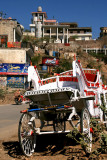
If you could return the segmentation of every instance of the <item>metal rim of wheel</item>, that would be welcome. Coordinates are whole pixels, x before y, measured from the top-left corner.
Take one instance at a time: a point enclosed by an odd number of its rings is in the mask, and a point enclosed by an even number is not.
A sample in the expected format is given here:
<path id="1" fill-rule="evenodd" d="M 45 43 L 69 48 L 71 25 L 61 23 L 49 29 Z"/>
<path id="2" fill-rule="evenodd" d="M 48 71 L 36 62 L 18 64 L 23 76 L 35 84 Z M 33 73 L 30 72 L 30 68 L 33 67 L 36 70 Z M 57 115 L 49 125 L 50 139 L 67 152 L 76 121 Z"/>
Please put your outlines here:
<path id="1" fill-rule="evenodd" d="M 30 156 L 31 156 L 34 151 L 34 150 L 36 146 L 36 140 L 35 129 L 34 131 L 35 124 L 33 120 L 30 125 L 28 124 L 32 116 L 31 114 L 27 113 L 23 113 L 21 116 L 19 123 L 18 133 L 19 141 L 22 151 L 24 155 L 29 157 Z"/>
<path id="2" fill-rule="evenodd" d="M 85 108 L 82 110 L 81 117 L 81 130 L 84 135 L 84 140 L 86 144 L 87 144 L 85 148 L 84 148 L 86 153 L 90 153 L 92 150 L 92 133 L 90 131 L 90 116 L 89 112 L 87 108 Z"/>
<path id="3" fill-rule="evenodd" d="M 15 101 L 16 105 L 19 105 L 18 99 L 15 98 Z"/>
<path id="4" fill-rule="evenodd" d="M 107 121 L 107 116 L 105 112 L 103 112 L 103 120 L 106 121 Z M 107 123 L 105 123 L 105 128 L 107 131 Z"/>
<path id="5" fill-rule="evenodd" d="M 66 127 L 66 123 L 64 119 L 64 113 L 59 113 L 56 115 L 56 119 L 53 121 L 53 125 L 54 131 L 65 131 Z"/>

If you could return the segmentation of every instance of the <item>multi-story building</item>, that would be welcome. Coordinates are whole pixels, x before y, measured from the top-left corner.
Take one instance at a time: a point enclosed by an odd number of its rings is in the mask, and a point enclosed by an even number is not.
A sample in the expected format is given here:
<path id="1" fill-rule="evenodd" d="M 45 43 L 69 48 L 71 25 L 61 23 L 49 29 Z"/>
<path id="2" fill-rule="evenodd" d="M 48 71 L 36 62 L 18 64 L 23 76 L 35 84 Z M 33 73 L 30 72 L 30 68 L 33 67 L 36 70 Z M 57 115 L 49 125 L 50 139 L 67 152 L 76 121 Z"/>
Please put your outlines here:
<path id="1" fill-rule="evenodd" d="M 10 18 L 6 19 L 1 18 L 0 21 L 0 87 L 6 87 L 6 86 L 14 88 L 25 88 L 27 83 L 27 69 L 30 63 L 31 58 L 33 55 L 33 51 L 30 45 L 20 43 L 23 33 L 23 29 L 25 28 L 21 25 L 15 20 Z"/>
<path id="2" fill-rule="evenodd" d="M 2 18 L 0 18 L 0 46 L 5 46 L 7 42 L 20 42 L 21 38 L 22 38 L 23 32 L 24 27 L 15 20 L 17 19 L 13 19 L 10 17 L 6 19 Z"/>
<path id="3" fill-rule="evenodd" d="M 1 47 L 0 50 L 0 87 L 2 86 L 6 87 L 7 86 L 13 88 L 26 88 L 27 82 L 27 70 L 30 63 L 30 57 L 33 56 L 33 51 L 29 48 L 5 48 Z"/>
<path id="4" fill-rule="evenodd" d="M 48 18 L 47 20 L 47 16 L 46 12 L 43 12 L 41 7 L 38 7 L 38 8 L 37 12 L 32 12 L 32 24 L 30 24 L 31 33 L 32 35 L 38 37 L 36 38 L 48 37 L 55 40 L 54 42 L 59 43 L 68 43 L 71 39 L 75 38 L 75 40 L 88 40 L 92 39 L 92 31 L 91 27 L 78 27 L 78 24 L 74 22 L 75 23 L 68 22 L 64 22 L 58 23 L 57 20 L 53 19 L 49 20 Z"/>
<path id="5" fill-rule="evenodd" d="M 100 33 L 100 37 L 102 37 L 107 35 L 107 27 L 100 27 L 100 31 L 101 29 Z"/>

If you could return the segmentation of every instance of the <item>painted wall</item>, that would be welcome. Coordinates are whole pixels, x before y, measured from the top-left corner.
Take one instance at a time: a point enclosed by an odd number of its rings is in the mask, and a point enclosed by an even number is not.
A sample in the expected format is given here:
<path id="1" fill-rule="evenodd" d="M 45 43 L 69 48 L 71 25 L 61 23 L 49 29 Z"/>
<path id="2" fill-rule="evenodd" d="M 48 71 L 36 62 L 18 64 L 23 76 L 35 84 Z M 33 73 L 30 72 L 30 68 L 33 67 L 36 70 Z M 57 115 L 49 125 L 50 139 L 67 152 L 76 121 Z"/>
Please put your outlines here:
<path id="1" fill-rule="evenodd" d="M 0 87 L 5 87 L 7 83 L 7 77 L 3 76 L 0 76 Z"/>
<path id="2" fill-rule="evenodd" d="M 7 76 L 7 86 L 13 88 L 24 88 L 24 76 Z"/>
<path id="3" fill-rule="evenodd" d="M 3 63 L 26 63 L 26 51 L 23 49 L 0 49 L 0 62 Z"/>

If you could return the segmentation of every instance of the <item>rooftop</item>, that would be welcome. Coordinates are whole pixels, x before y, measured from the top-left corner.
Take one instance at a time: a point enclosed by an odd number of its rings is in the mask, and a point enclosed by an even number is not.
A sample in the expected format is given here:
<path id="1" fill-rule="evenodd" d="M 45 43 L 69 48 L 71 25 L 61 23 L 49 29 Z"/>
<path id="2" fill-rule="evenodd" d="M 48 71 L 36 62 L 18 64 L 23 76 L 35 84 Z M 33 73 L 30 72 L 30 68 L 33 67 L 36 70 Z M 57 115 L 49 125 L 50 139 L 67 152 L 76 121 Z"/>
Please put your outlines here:
<path id="1" fill-rule="evenodd" d="M 32 12 L 32 15 L 37 13 L 42 14 L 44 14 L 47 19 L 47 15 L 46 12 Z"/>

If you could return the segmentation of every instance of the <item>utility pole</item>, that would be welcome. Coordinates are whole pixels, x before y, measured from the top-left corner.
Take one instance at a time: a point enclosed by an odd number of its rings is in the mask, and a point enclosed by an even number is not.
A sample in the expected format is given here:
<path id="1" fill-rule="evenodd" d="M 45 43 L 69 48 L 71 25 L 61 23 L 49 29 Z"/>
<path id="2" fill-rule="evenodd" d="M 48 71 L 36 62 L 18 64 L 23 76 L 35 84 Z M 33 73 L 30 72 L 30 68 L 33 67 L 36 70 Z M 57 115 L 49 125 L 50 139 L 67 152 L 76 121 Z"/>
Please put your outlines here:
<path id="1" fill-rule="evenodd" d="M 0 15 L 1 19 L 4 15 L 4 19 L 6 15 L 6 12 L 5 14 L 2 10 L 0 13 Z"/>

